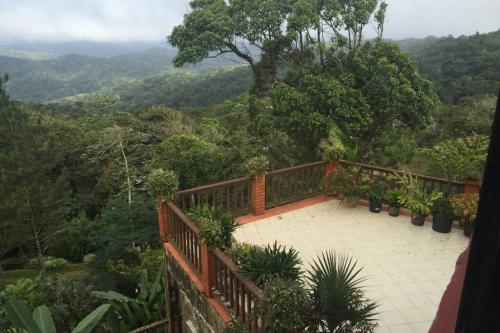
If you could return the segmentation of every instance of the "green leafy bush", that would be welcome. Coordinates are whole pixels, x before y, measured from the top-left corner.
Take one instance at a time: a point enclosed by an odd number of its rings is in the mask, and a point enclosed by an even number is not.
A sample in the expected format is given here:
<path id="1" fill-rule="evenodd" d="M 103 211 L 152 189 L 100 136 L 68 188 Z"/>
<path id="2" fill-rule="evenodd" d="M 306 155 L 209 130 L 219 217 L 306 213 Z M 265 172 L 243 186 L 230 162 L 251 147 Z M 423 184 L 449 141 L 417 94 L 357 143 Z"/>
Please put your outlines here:
<path id="1" fill-rule="evenodd" d="M 404 188 L 397 186 L 388 190 L 384 198 L 388 205 L 392 207 L 400 207 L 401 203 L 400 202 L 400 198 L 405 195 L 406 191 Z"/>
<path id="2" fill-rule="evenodd" d="M 369 188 L 368 197 L 372 199 L 381 200 L 385 198 L 388 190 L 388 185 L 385 179 L 381 177 L 377 177 L 373 178 L 370 178 L 368 184 Z"/>
<path id="3" fill-rule="evenodd" d="M 187 215 L 200 229 L 200 236 L 202 241 L 210 248 L 230 248 L 233 240 L 233 235 L 238 225 L 236 221 L 229 212 L 218 206 L 210 206 L 206 204 L 203 204 L 189 211 Z"/>
<path id="4" fill-rule="evenodd" d="M 347 149 L 346 144 L 345 145 L 346 140 L 345 136 L 339 128 L 333 126 L 329 131 L 327 140 L 321 140 L 319 147 L 321 151 L 323 160 L 337 161 L 343 158 L 346 153 Z"/>
<path id="5" fill-rule="evenodd" d="M 291 281 L 278 278 L 274 278 L 266 282 L 262 294 L 262 300 L 257 310 L 264 323 L 263 330 L 266 332 L 286 332 L 291 331 L 304 332 L 311 322 L 312 314 L 312 305 L 308 293 L 302 284 L 296 281 Z"/>
<path id="6" fill-rule="evenodd" d="M 267 157 L 262 155 L 260 156 L 253 157 L 245 161 L 244 166 L 248 177 L 255 178 L 260 176 L 269 169 L 269 161 Z"/>
<path id="7" fill-rule="evenodd" d="M 311 268 L 308 272 L 308 282 L 313 310 L 316 321 L 313 325 L 313 331 L 317 331 L 319 327 L 322 332 L 357 332 L 361 333 L 369 332 L 373 332 L 376 326 L 375 315 L 376 303 L 370 301 L 366 299 L 361 289 L 361 284 L 366 280 L 359 277 L 361 270 L 356 267 L 357 263 L 350 257 L 346 255 L 341 255 L 331 252 L 326 252 L 317 258 L 313 263 Z"/>
<path id="8" fill-rule="evenodd" d="M 174 199 L 178 189 L 179 184 L 177 175 L 173 171 L 169 170 L 159 169 L 155 169 L 151 174 L 148 180 L 147 186 L 150 193 L 155 197 L 160 197 L 164 201 L 170 201 Z"/>
<path id="9" fill-rule="evenodd" d="M 240 266 L 241 272 L 247 276 L 260 287 L 263 287 L 266 282 L 273 278 L 280 278 L 295 281 L 299 279 L 302 273 L 300 266 L 302 262 L 297 251 L 292 246 L 288 249 L 284 246 L 278 245 L 276 241 L 272 246 L 268 244 L 266 247 L 252 246 L 245 258 L 244 257 Z"/>
<path id="10" fill-rule="evenodd" d="M 246 258 L 249 254 L 253 246 L 247 243 L 241 243 L 237 241 L 234 241 L 231 247 L 231 248 L 226 249 L 225 253 L 231 258 L 232 262 L 236 265 L 240 265 Z"/>
<path id="11" fill-rule="evenodd" d="M 444 141 L 437 144 L 431 148 L 420 149 L 422 153 L 431 157 L 432 166 L 438 173 L 438 175 L 442 176 L 451 181 L 468 178 L 477 179 L 481 178 L 485 163 L 489 141 L 488 137 L 484 135 L 472 135 L 467 137 Z"/>
<path id="12" fill-rule="evenodd" d="M 399 176 L 400 186 L 406 189 L 404 193 L 399 197 L 400 204 L 408 209 L 415 215 L 429 215 L 432 211 L 433 203 L 440 198 L 445 197 L 443 193 L 434 191 L 430 193 L 426 191 L 416 177 L 411 176 L 407 175 Z"/>

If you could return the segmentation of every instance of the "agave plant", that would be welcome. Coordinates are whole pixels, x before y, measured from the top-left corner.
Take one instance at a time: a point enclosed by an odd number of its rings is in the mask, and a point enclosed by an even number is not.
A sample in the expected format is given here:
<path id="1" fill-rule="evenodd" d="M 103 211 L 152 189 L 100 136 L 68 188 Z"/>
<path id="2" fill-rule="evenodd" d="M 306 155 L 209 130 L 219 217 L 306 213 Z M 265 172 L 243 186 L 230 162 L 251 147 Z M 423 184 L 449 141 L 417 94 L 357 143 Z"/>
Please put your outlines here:
<path id="1" fill-rule="evenodd" d="M 266 282 L 273 278 L 279 278 L 291 280 L 298 280 L 302 273 L 300 266 L 302 262 L 297 251 L 292 246 L 288 249 L 284 246 L 278 245 L 276 241 L 272 246 L 268 245 L 264 248 L 257 246 L 252 246 L 245 257 L 242 260 L 240 267 L 241 272 L 247 276 L 256 284 L 260 287 L 263 287 Z"/>
<path id="2" fill-rule="evenodd" d="M 162 270 L 159 271 L 154 281 L 149 282 L 147 270 L 143 270 L 138 288 L 139 293 L 137 298 L 131 298 L 114 291 L 102 292 L 93 292 L 93 295 L 107 302 L 111 303 L 112 309 L 108 315 L 107 322 L 114 332 L 126 332 L 160 320 L 164 312 L 164 290 L 162 280 Z"/>
<path id="3" fill-rule="evenodd" d="M 55 333 L 57 332 L 51 313 L 47 306 L 43 305 L 36 308 L 31 316 L 29 311 L 23 304 L 16 300 L 10 299 L 6 303 L 5 308 L 7 317 L 12 324 L 13 328 L 12 332 L 44 333 Z M 99 323 L 110 307 L 108 303 L 100 306 L 92 312 L 81 321 L 77 325 L 72 331 L 72 333 L 90 333 Z"/>
<path id="4" fill-rule="evenodd" d="M 375 310 L 377 306 L 375 302 L 371 302 L 365 298 L 361 289 L 361 285 L 366 279 L 359 277 L 361 270 L 356 267 L 357 262 L 347 255 L 339 255 L 333 252 L 328 251 L 317 258 L 308 272 L 307 280 L 309 284 L 314 312 L 317 317 L 314 329 L 320 328 L 321 332 L 349 333 L 354 332 L 372 332 L 376 326 L 375 317 Z"/>

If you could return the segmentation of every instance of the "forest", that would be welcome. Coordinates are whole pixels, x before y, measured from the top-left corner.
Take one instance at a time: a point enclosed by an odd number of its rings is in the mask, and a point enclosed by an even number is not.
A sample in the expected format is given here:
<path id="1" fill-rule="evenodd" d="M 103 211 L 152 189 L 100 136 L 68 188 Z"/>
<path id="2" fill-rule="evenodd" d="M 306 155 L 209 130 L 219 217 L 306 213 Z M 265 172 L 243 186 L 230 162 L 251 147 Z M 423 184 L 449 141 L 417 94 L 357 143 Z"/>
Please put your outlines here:
<path id="1" fill-rule="evenodd" d="M 235 1 L 231 8 L 223 1 L 192 1 L 192 10 L 167 38 L 178 51 L 174 55 L 164 51 L 148 52 L 149 61 L 142 56 L 116 56 L 106 59 L 72 55 L 40 60 L 0 57 L 0 224 L 0 331 L 9 327 L 2 303 L 12 296 L 27 303 L 31 311 L 42 304 L 48 305 L 58 329 L 69 332 L 87 314 L 111 298 L 120 312 L 119 295 L 133 299 L 139 310 L 135 317 L 120 324 L 127 329 L 137 328 L 161 317 L 163 293 L 157 282 L 163 258 L 156 220 L 155 202 L 147 190 L 147 178 L 157 168 L 174 170 L 178 176 L 181 190 L 245 175 L 244 162 L 253 156 L 266 155 L 273 169 L 322 159 L 322 146 L 340 140 L 347 150 L 344 158 L 454 179 L 462 175 L 452 173 L 428 157 L 429 151 L 457 147 L 464 142 L 484 142 L 490 132 L 500 77 L 500 31 L 485 34 L 395 42 L 383 39 L 386 3 L 366 0 L 358 7 L 342 8 L 332 7 L 314 8 L 309 1 Z M 196 64 L 217 55 L 229 55 L 241 63 L 237 65 L 210 65 L 204 70 L 192 70 Z M 136 288 L 139 283 L 151 285 L 151 296 L 159 299 L 144 306 Z M 363 31 L 374 26 L 378 37 L 368 41 Z M 256 23 L 248 26 L 243 18 L 250 18 Z"/>

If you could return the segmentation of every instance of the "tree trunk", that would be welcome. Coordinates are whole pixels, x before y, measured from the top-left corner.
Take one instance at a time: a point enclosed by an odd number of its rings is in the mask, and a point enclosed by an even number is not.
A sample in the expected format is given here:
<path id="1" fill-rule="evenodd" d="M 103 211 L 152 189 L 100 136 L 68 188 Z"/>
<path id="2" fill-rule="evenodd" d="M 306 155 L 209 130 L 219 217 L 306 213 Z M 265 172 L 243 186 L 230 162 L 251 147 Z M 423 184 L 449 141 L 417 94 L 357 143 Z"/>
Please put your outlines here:
<path id="1" fill-rule="evenodd" d="M 127 181 L 128 199 L 128 212 L 129 222 L 131 226 L 133 226 L 133 222 L 131 213 L 132 197 L 132 187 L 130 173 L 128 162 L 128 159 L 124 150 L 123 139 L 121 136 L 119 139 L 119 145 L 124 162 L 126 174 Z"/>

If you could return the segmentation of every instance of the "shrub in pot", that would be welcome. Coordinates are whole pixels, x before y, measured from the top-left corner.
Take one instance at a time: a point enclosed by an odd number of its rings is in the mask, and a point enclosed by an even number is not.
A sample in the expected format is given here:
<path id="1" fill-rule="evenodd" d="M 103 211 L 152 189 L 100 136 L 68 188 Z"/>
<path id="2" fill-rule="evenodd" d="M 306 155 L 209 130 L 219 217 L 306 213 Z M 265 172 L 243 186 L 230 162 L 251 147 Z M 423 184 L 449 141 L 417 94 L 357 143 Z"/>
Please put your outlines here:
<path id="1" fill-rule="evenodd" d="M 454 196 L 450 199 L 451 205 L 456 216 L 464 228 L 464 235 L 469 237 L 472 235 L 477 215 L 477 208 L 479 200 L 479 195 L 476 193 L 462 193 Z"/>
<path id="2" fill-rule="evenodd" d="M 454 212 L 448 198 L 443 195 L 433 202 L 432 212 L 433 216 L 433 222 L 432 226 L 433 230 L 442 233 L 450 233 L 452 225 L 454 216 Z"/>
<path id="3" fill-rule="evenodd" d="M 382 202 L 385 196 L 388 187 L 386 181 L 381 177 L 377 177 L 370 180 L 369 183 L 369 194 L 368 192 L 370 212 L 377 213 L 381 211 L 382 206 Z"/>
<path id="4" fill-rule="evenodd" d="M 405 193 L 399 199 L 400 204 L 410 210 L 412 214 L 411 220 L 414 225 L 421 226 L 423 225 L 427 216 L 431 213 L 434 201 L 442 197 L 444 195 L 440 192 L 434 192 L 428 193 L 418 181 L 416 178 L 408 175 L 405 175 L 400 178 L 402 187 L 406 189 Z"/>
<path id="5" fill-rule="evenodd" d="M 268 170 L 269 166 L 269 161 L 267 157 L 263 155 L 259 156 L 256 156 L 249 159 L 245 161 L 244 166 L 245 169 L 247 174 L 250 178 L 257 178 L 261 176 Z"/>
<path id="6" fill-rule="evenodd" d="M 157 169 L 152 171 L 152 172 L 148 179 L 147 186 L 148 190 L 153 196 L 158 197 L 163 201 L 166 202 L 174 199 L 178 189 L 179 184 L 178 177 L 174 172 L 170 170 L 161 169 Z"/>
<path id="7" fill-rule="evenodd" d="M 342 202 L 345 206 L 350 207 L 355 207 L 357 203 L 361 198 L 366 189 L 360 178 L 359 168 L 344 168 L 332 174 L 331 183 L 332 188 L 328 191 L 332 192 L 333 191 L 342 194 Z"/>
<path id="8" fill-rule="evenodd" d="M 390 189 L 386 192 L 384 199 L 387 203 L 389 206 L 389 215 L 395 217 L 399 216 L 401 204 L 400 206 L 400 197 L 402 197 L 405 193 L 404 189 L 403 189 L 399 187 L 395 187 Z"/>

